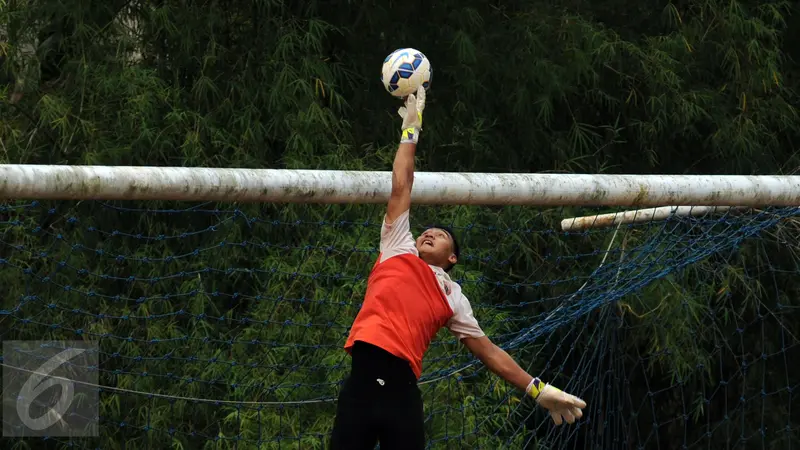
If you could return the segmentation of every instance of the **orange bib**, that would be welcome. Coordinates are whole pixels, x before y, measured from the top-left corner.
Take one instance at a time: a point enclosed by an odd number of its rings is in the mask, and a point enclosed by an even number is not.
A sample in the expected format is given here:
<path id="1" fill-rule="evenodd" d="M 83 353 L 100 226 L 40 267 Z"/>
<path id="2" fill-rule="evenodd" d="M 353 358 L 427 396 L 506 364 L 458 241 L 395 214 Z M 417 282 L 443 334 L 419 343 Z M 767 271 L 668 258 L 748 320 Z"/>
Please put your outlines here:
<path id="1" fill-rule="evenodd" d="M 421 377 L 423 357 L 430 343 L 440 329 L 446 325 L 453 312 L 440 288 L 435 275 L 427 263 L 414 254 L 402 254 L 389 258 L 382 263 L 376 262 L 370 275 L 364 302 L 351 328 L 349 336 L 344 348 L 349 352 L 355 341 L 362 341 L 379 347 L 398 357 L 408 361 L 417 378 Z"/>

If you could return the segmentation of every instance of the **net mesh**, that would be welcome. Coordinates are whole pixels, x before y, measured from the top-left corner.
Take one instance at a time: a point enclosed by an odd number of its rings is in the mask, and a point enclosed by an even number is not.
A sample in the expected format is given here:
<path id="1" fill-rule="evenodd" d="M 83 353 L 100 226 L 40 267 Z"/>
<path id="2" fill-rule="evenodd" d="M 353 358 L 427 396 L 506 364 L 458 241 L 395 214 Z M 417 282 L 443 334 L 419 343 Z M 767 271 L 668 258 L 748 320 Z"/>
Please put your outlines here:
<path id="1" fill-rule="evenodd" d="M 577 425 L 555 427 L 537 405 L 491 373 L 444 330 L 429 347 L 421 380 L 429 448 L 642 448 L 752 448 L 789 449 L 800 437 L 798 386 L 800 382 L 800 327 L 796 209 L 752 210 L 563 232 L 558 224 L 562 218 L 609 212 L 609 208 L 412 207 L 412 226 L 415 234 L 434 222 L 453 225 L 462 246 L 461 262 L 450 274 L 461 285 L 486 333 L 530 372 L 588 401 L 584 417 Z M 0 340 L 90 340 L 99 346 L 99 364 L 96 369 L 100 395 L 99 438 L 26 438 L 36 448 L 138 449 L 151 448 L 282 449 L 326 448 L 339 388 L 350 367 L 342 347 L 362 301 L 370 269 L 377 257 L 383 205 L 260 205 L 105 202 L 19 202 L 0 207 L 0 278 L 4 291 L 0 308 Z M 19 425 L 6 413 L 3 429 Z"/>

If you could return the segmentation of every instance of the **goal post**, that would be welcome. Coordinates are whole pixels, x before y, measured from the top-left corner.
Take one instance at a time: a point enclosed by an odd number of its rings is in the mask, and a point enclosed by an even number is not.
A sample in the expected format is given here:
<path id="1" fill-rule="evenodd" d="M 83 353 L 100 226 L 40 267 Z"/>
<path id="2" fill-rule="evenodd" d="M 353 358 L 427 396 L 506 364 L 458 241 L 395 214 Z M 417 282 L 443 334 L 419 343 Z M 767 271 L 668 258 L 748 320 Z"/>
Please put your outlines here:
<path id="1" fill-rule="evenodd" d="M 562 231 L 575 231 L 593 228 L 600 228 L 637 223 L 660 221 L 675 217 L 696 217 L 714 214 L 733 213 L 744 211 L 751 208 L 745 207 L 723 206 L 663 206 L 663 207 L 629 210 L 617 212 L 568 218 L 563 219 L 560 224 Z"/>
<path id="2" fill-rule="evenodd" d="M 304 203 L 381 203 L 388 201 L 391 189 L 391 171 L 349 171 L 327 170 L 104 166 L 28 165 L 0 164 L 0 199 L 79 200 L 157 200 Z M 416 172 L 411 201 L 416 204 L 568 206 L 619 206 L 660 207 L 664 205 L 746 206 L 800 206 L 800 176 L 684 175 L 529 174 Z"/>

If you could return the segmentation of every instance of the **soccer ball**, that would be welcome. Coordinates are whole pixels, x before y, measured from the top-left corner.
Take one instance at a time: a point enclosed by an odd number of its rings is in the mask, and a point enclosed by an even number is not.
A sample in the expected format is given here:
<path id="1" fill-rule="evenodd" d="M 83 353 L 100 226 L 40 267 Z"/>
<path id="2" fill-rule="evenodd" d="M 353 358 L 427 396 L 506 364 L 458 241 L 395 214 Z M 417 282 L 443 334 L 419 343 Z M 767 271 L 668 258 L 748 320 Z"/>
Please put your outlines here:
<path id="1" fill-rule="evenodd" d="M 427 90 L 430 85 L 432 77 L 432 68 L 430 62 L 421 51 L 411 48 L 402 48 L 395 51 L 388 55 L 384 61 L 382 68 L 381 80 L 386 90 L 395 97 L 405 97 L 417 91 L 420 84 Z"/>

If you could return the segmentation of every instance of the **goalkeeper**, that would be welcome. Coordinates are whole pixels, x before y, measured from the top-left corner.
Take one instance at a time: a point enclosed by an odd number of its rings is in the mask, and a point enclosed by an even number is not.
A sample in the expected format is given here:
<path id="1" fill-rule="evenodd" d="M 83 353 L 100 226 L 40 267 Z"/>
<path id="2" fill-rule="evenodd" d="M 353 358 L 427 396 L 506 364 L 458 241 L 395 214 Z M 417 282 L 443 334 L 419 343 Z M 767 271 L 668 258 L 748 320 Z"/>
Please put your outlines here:
<path id="1" fill-rule="evenodd" d="M 440 328 L 446 327 L 490 370 L 535 399 L 538 404 L 548 410 L 555 424 L 570 423 L 581 417 L 585 402 L 529 375 L 504 351 L 491 342 L 477 323 L 468 300 L 462 293 L 460 286 L 450 279 L 447 272 L 458 262 L 459 250 L 454 234 L 444 226 L 426 230 L 415 241 L 410 231 L 409 218 L 416 146 L 422 126 L 422 115 L 425 105 L 425 91 L 421 87 L 415 95 L 408 95 L 405 104 L 398 111 L 403 120 L 401 139 L 393 165 L 392 189 L 381 232 L 380 254 L 370 274 L 364 303 L 352 326 L 345 348 L 351 356 L 351 372 L 340 392 L 331 440 L 332 450 L 372 450 L 379 440 L 382 450 L 413 450 L 425 448 L 423 405 L 417 381 L 421 375 L 423 355 Z"/>

